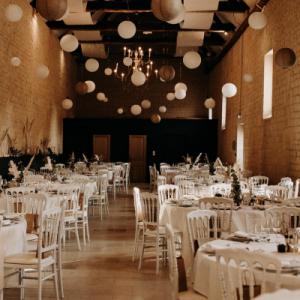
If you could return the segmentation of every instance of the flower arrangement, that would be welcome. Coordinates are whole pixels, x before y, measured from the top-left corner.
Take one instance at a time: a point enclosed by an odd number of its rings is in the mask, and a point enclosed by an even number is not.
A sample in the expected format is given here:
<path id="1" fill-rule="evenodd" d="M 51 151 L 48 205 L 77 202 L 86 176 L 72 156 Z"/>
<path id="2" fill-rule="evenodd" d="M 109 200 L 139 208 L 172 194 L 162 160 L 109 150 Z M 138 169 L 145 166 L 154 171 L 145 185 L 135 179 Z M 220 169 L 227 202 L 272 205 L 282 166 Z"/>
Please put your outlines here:
<path id="1" fill-rule="evenodd" d="M 9 175 L 13 176 L 14 179 L 18 179 L 20 176 L 20 171 L 18 170 L 18 166 L 13 162 L 15 161 L 10 160 L 9 162 L 9 166 L 8 171 Z"/>
<path id="2" fill-rule="evenodd" d="M 234 169 L 232 169 L 231 173 L 232 181 L 231 188 L 232 186 L 231 193 L 231 194 L 233 198 L 234 202 L 238 207 L 241 204 L 242 198 L 240 183 L 239 179 Z"/>

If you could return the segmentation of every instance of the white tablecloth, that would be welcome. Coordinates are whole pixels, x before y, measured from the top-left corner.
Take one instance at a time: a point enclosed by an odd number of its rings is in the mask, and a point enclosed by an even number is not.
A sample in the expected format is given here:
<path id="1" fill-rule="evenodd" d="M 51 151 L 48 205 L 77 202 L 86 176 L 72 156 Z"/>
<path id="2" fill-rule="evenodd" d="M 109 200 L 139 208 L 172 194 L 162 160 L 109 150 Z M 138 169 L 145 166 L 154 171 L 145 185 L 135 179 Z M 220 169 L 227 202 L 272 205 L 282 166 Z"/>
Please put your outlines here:
<path id="1" fill-rule="evenodd" d="M 3 260 L 5 256 L 13 255 L 21 252 L 26 251 L 26 222 L 23 218 L 18 224 L 14 224 L 9 226 L 4 226 L 0 228 L 0 289 L 4 286 L 3 279 L 4 275 L 3 264 Z"/>
<path id="2" fill-rule="evenodd" d="M 190 243 L 188 234 L 186 217 L 189 212 L 193 211 L 198 209 L 198 207 L 181 207 L 174 205 L 167 204 L 161 207 L 160 224 L 162 225 L 171 224 L 172 227 L 178 231 L 182 232 L 182 256 L 184 260 L 185 266 L 187 273 L 190 271 L 193 263 L 193 255 Z M 264 218 L 264 211 L 259 210 L 255 210 L 249 207 L 246 207 L 241 209 L 233 211 L 232 216 L 232 232 L 239 231 L 250 232 L 254 232 L 255 224 L 263 224 Z"/>

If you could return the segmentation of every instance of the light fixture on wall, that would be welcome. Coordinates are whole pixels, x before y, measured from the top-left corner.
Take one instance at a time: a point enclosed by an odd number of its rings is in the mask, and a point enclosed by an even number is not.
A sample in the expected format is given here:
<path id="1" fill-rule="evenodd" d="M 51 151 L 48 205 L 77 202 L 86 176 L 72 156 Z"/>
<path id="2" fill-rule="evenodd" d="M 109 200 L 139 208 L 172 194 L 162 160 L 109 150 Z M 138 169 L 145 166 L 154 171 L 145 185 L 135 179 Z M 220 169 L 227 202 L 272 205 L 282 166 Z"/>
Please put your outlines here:
<path id="1" fill-rule="evenodd" d="M 213 108 L 215 108 L 216 103 L 214 99 L 213 98 L 209 98 L 205 100 L 204 105 L 208 110 L 208 116 L 209 120 L 212 120 L 213 118 Z"/>

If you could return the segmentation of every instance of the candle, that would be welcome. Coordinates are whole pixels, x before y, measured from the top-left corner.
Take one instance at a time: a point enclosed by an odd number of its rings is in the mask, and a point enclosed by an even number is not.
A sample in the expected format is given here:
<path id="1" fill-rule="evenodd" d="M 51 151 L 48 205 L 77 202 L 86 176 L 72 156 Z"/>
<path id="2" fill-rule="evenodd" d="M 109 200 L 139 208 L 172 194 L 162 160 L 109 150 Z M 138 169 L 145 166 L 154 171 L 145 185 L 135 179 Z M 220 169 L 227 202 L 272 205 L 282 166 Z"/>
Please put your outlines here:
<path id="1" fill-rule="evenodd" d="M 123 50 L 123 54 L 125 58 L 126 55 L 126 49 L 128 48 L 124 47 Z"/>

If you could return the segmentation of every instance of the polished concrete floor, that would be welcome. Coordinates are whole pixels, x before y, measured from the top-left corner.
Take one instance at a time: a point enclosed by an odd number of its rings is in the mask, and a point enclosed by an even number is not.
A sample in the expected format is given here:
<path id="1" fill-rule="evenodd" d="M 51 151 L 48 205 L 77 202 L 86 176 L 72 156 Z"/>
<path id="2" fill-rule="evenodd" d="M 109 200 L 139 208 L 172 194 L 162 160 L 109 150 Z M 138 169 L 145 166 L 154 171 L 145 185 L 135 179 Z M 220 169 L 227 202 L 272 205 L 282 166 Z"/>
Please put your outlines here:
<path id="1" fill-rule="evenodd" d="M 150 260 L 144 264 L 142 270 L 138 273 L 137 266 L 137 262 L 132 262 L 131 254 L 132 255 L 134 232 L 134 211 L 132 193 L 127 194 L 122 193 L 114 200 L 110 196 L 110 216 L 105 216 L 102 222 L 98 216 L 90 217 L 90 225 L 91 241 L 89 245 L 82 247 L 82 251 L 77 251 L 76 244 L 73 238 L 68 242 L 63 254 L 64 266 L 64 277 L 65 299 L 68 300 L 92 300 L 96 299 L 107 300 L 170 300 L 170 288 L 168 278 L 167 269 L 162 267 L 159 275 L 155 275 L 155 262 Z M 26 287 L 25 293 L 26 299 L 37 299 L 37 295 L 36 282 L 26 283 Z M 43 299 L 55 299 L 55 295 L 52 282 L 48 282 L 44 284 L 43 295 Z M 5 292 L 5 300 L 19 299 L 18 290 L 8 288 Z"/>

